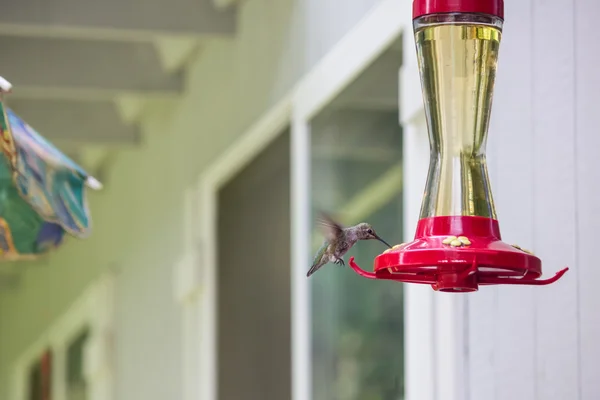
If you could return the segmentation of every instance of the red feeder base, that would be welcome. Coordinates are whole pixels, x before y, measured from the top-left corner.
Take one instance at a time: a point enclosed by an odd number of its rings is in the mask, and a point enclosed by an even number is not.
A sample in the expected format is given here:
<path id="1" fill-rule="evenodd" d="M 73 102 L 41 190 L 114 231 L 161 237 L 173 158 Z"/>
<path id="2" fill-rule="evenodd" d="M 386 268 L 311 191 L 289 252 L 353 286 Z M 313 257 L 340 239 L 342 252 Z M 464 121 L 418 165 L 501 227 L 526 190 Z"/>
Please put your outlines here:
<path id="1" fill-rule="evenodd" d="M 482 217 L 468 216 L 434 217 L 422 219 L 418 223 L 415 241 L 397 246 L 376 257 L 373 274 L 362 269 L 354 262 L 354 256 L 349 261 L 349 265 L 361 276 L 372 279 L 383 279 L 411 283 L 430 284 L 434 290 L 446 292 L 470 292 L 477 291 L 479 285 L 513 284 L 522 285 L 545 285 L 553 283 L 562 277 L 568 268 L 563 269 L 550 279 L 537 280 L 542 275 L 541 260 L 529 252 L 502 242 L 497 220 Z"/>

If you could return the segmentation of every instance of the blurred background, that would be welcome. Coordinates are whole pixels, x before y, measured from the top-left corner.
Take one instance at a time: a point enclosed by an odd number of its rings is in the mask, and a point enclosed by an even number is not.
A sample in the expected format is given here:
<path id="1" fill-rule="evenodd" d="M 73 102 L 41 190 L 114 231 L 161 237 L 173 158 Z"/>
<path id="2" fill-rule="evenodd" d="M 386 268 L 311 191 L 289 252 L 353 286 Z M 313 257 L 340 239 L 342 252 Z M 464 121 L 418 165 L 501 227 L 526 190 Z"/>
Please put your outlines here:
<path id="1" fill-rule="evenodd" d="M 526 0 L 507 6 L 488 148 L 490 173 L 503 236 L 542 257 L 547 276 L 568 264 L 573 267 L 560 282 L 548 288 L 488 287 L 469 295 L 435 293 L 428 287 L 365 280 L 347 268 L 328 264 L 307 281 L 305 274 L 323 238 L 314 221 L 320 209 L 338 215 L 344 225 L 367 221 L 392 245 L 413 238 L 430 157 L 412 33 L 411 0 L 23 0 L 16 2 L 0 0 L 0 74 L 15 86 L 5 103 L 104 184 L 104 189 L 88 196 L 95 229 L 88 240 L 69 239 L 60 249 L 36 261 L 0 263 L 0 400 L 193 400 L 552 400 L 600 398 L 598 371 L 600 317 L 596 310 L 595 234 L 600 224 L 595 208 L 600 201 L 595 112 L 600 81 L 593 66 L 600 62 L 599 46 L 591 35 L 600 7 L 594 0 Z M 380 242 L 360 242 L 349 252 L 365 270 L 372 268 L 373 258 L 385 249 Z"/>

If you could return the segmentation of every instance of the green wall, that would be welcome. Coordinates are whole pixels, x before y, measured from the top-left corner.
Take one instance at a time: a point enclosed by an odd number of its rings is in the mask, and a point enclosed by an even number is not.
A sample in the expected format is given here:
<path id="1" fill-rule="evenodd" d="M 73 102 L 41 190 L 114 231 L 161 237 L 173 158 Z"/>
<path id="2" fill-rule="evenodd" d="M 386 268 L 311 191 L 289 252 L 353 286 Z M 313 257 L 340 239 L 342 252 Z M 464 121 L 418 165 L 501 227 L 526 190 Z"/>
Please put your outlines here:
<path id="1" fill-rule="evenodd" d="M 173 270 L 182 250 L 183 220 L 183 196 L 185 188 L 196 181 L 203 170 L 257 119 L 289 91 L 302 75 L 311 66 L 349 30 L 377 0 L 351 2 L 340 15 L 333 0 L 292 1 L 249 0 L 241 3 L 236 39 L 207 42 L 187 70 L 186 91 L 179 101 L 148 103 L 141 122 L 143 142 L 140 148 L 121 152 L 105 178 L 105 190 L 90 194 L 95 230 L 91 238 L 84 241 L 72 240 L 46 261 L 19 265 L 24 269 L 19 289 L 0 291 L 0 399 L 7 399 L 12 366 L 18 356 L 42 334 L 68 307 L 96 277 L 109 268 L 117 270 L 117 399 L 181 399 L 181 322 L 180 309 L 173 296 Z M 150 359 L 147 355 L 151 348 L 154 354 Z"/>

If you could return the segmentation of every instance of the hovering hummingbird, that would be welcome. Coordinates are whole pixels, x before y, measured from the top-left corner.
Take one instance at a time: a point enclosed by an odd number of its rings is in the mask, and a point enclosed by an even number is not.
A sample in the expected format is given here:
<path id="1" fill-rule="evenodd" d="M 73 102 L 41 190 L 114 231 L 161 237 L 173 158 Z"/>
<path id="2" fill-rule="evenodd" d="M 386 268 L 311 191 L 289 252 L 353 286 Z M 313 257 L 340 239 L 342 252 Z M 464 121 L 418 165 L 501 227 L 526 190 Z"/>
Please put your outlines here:
<path id="1" fill-rule="evenodd" d="M 378 236 L 370 224 L 366 223 L 361 223 L 351 227 L 345 228 L 327 215 L 322 213 L 320 224 L 324 229 L 326 239 L 322 246 L 318 251 L 314 259 L 311 267 L 306 276 L 309 277 L 324 265 L 330 262 L 340 265 L 346 265 L 342 257 L 358 240 L 369 240 L 374 239 L 378 240 L 391 248 L 390 245 Z"/>

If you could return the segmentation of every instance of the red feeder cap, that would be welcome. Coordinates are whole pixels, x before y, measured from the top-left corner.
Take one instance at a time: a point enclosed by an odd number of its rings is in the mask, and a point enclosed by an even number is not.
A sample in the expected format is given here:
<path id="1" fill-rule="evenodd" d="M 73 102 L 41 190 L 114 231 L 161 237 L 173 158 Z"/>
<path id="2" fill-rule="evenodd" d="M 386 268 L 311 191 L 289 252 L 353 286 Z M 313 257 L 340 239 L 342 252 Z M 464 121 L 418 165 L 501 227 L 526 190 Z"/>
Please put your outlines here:
<path id="1" fill-rule="evenodd" d="M 428 14 L 445 13 L 479 13 L 492 15 L 504 19 L 504 4 L 503 0 L 414 0 L 413 5 L 413 19 L 415 19 Z"/>

